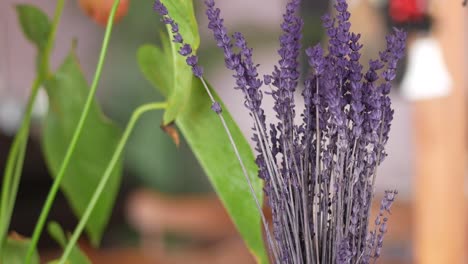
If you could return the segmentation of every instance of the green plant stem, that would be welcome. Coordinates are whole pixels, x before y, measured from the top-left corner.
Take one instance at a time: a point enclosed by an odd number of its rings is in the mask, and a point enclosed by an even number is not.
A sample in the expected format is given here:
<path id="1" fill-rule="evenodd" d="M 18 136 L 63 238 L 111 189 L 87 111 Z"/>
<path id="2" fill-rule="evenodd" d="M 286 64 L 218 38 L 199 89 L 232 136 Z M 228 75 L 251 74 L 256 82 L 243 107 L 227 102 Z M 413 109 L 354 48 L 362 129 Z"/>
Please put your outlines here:
<path id="1" fill-rule="evenodd" d="M 59 171 L 47 196 L 46 201 L 36 224 L 26 257 L 25 262 L 27 264 L 29 263 L 45 224 L 48 215 L 60 186 L 60 184 L 63 178 L 79 139 L 83 131 L 83 127 L 90 110 L 94 96 L 96 92 L 102 71 L 113 26 L 113 23 L 116 11 L 119 4 L 120 0 L 115 0 L 113 4 L 107 24 L 102 46 L 94 78 L 89 92 L 80 118 L 66 153 Z"/>
<path id="2" fill-rule="evenodd" d="M 38 76 L 32 86 L 31 96 L 29 97 L 26 109 L 20 128 L 17 133 L 12 144 L 7 160 L 3 181 L 1 200 L 0 231 L 0 260 L 3 255 L 3 246 L 11 219 L 10 219 L 13 211 L 22 172 L 29 133 L 30 125 L 34 103 L 41 85 L 44 80 L 48 78 L 49 68 L 49 59 L 55 39 L 58 24 L 62 15 L 65 1 L 63 0 L 58 0 L 51 29 L 44 52 L 40 57 L 41 61 L 38 71 Z"/>
<path id="3" fill-rule="evenodd" d="M 167 102 L 161 103 L 151 103 L 143 105 L 137 108 L 133 113 L 126 128 L 122 137 L 119 142 L 107 167 L 86 209 L 72 235 L 68 242 L 63 254 L 58 264 L 64 264 L 69 256 L 82 232 L 85 227 L 88 220 L 94 208 L 105 188 L 114 168 L 120 157 L 128 139 L 135 126 L 136 123 L 143 114 L 149 111 L 163 109 L 167 108 Z"/>
<path id="4" fill-rule="evenodd" d="M 32 92 L 28 100 L 24 118 L 23 119 L 20 128 L 15 137 L 11 146 L 7 160 L 4 175 L 2 186 L 0 222 L 0 257 L 3 257 L 3 244 L 6 238 L 12 212 L 16 198 L 18 187 L 20 180 L 28 138 L 33 106 L 40 87 L 41 80 L 39 78 L 34 81 L 32 88 Z"/>
<path id="5" fill-rule="evenodd" d="M 40 79 L 45 80 L 49 77 L 50 67 L 50 56 L 54 46 L 57 29 L 62 16 L 65 3 L 65 0 L 58 0 L 52 23 L 51 31 L 49 34 L 47 44 L 44 50 L 44 52 L 42 56 L 42 60 L 40 66 L 39 73 Z"/>
<path id="6" fill-rule="evenodd" d="M 21 177 L 24 161 L 26 151 L 28 142 L 28 134 L 30 133 L 26 133 L 26 135 L 22 141 L 21 143 L 22 143 L 19 148 L 19 152 L 17 156 L 14 174 L 13 175 L 13 182 L 11 186 L 11 193 L 8 210 L 6 216 L 6 220 L 10 221 L 14 207 Z M 9 223 L 9 221 L 7 225 L 8 227 Z"/>

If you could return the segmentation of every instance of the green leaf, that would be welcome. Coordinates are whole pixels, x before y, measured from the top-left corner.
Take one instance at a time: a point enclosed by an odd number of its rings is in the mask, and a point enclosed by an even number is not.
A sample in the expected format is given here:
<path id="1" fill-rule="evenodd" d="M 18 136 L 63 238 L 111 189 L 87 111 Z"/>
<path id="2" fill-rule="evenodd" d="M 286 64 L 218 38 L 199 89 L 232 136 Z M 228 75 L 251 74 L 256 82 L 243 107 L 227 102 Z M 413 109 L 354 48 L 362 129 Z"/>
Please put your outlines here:
<path id="1" fill-rule="evenodd" d="M 20 24 L 23 31 L 27 39 L 34 43 L 39 49 L 44 49 L 47 44 L 49 34 L 51 30 L 51 23 L 47 15 L 35 6 L 23 4 L 19 4 L 21 5 L 16 5 L 16 9 Z"/>
<path id="2" fill-rule="evenodd" d="M 46 14 L 41 10 L 35 6 L 23 4 L 20 4 L 16 6 L 17 15 L 23 32 L 26 38 L 34 44 L 37 48 L 38 53 L 36 59 L 36 64 L 38 75 L 46 76 L 47 70 L 48 65 L 43 63 L 48 61 L 46 52 L 48 41 L 49 36 L 52 30 L 52 26 L 51 22 Z"/>
<path id="3" fill-rule="evenodd" d="M 66 245 L 67 241 L 65 234 L 62 229 L 60 225 L 56 222 L 50 222 L 48 225 L 48 232 L 51 237 L 62 247 L 63 247 Z"/>
<path id="4" fill-rule="evenodd" d="M 77 143 L 77 146 L 61 184 L 61 188 L 65 195 L 75 214 L 79 217 L 83 214 L 99 182 L 121 136 L 121 131 L 104 116 L 97 103 L 93 102 L 89 115 L 83 127 L 84 131 Z M 85 102 L 88 90 L 88 85 L 80 69 L 75 55 L 71 52 L 54 76 L 44 84 L 49 97 L 49 111 L 45 119 L 43 130 L 43 149 L 49 169 L 54 178 L 58 172 L 75 129 Z M 120 160 L 112 174 L 103 196 L 98 203 L 87 224 L 86 231 L 93 245 L 98 246 L 111 213 L 121 180 L 122 163 Z"/>
<path id="5" fill-rule="evenodd" d="M 4 252 L 2 260 L 0 263 L 17 264 L 23 264 L 30 241 L 26 239 L 16 239 L 9 237 L 6 242 L 4 246 Z M 37 251 L 35 251 L 31 259 L 30 264 L 40 264 L 39 257 Z"/>
<path id="6" fill-rule="evenodd" d="M 247 245 L 257 259 L 259 263 L 268 263 L 268 258 L 264 246 L 262 235 L 262 227 L 259 214 L 240 166 L 227 136 L 217 115 L 210 109 L 211 102 L 198 78 L 193 78 L 191 85 L 183 89 L 191 90 L 189 99 L 177 118 L 176 123 L 197 158 L 201 164 L 209 179 Z M 162 50 L 154 46 L 146 45 L 139 49 L 139 64 L 145 77 L 165 95 L 168 89 L 164 88 L 171 83 L 165 76 L 173 74 L 164 66 L 165 55 Z M 257 168 L 252 150 L 224 104 L 222 104 L 224 116 L 248 171 L 258 198 L 262 203 L 262 182 L 257 176 Z M 222 102 L 214 91 L 213 92 L 218 101 Z M 159 56 L 151 58 L 145 56 Z"/>
<path id="7" fill-rule="evenodd" d="M 64 232 L 58 223 L 54 222 L 50 222 L 48 226 L 48 231 L 51 237 L 63 248 L 66 246 L 68 240 Z M 79 247 L 75 245 L 75 246 L 71 252 L 69 257 L 67 261 L 67 263 L 72 264 L 91 264 L 91 262 L 87 257 L 79 248 Z M 55 261 L 51 262 L 54 263 Z"/>
<path id="8" fill-rule="evenodd" d="M 190 97 L 190 88 L 192 76 L 190 67 L 186 63 L 186 58 L 182 56 L 178 53 L 181 45 L 178 43 L 170 42 L 172 53 L 173 83 L 171 91 L 168 97 L 168 107 L 163 117 L 163 122 L 165 126 L 175 120 L 186 105 L 188 100 Z M 190 44 L 194 52 L 196 52 L 199 46 L 200 41 L 198 31 L 198 27 L 194 11 L 192 0 L 163 0 L 162 2 L 165 4 L 171 16 L 179 24 L 179 33 L 184 37 L 184 42 Z M 163 60 L 167 63 L 166 67 L 169 68 L 168 60 Z M 169 24 L 168 26 L 168 31 L 171 31 Z"/>
<path id="9" fill-rule="evenodd" d="M 171 58 L 166 55 L 171 53 L 170 51 L 161 49 L 155 46 L 151 45 L 145 45 L 140 47 L 137 54 L 138 61 L 141 69 L 145 77 L 150 81 L 153 86 L 157 87 L 163 96 L 167 97 L 171 91 L 173 86 L 172 69 Z"/>

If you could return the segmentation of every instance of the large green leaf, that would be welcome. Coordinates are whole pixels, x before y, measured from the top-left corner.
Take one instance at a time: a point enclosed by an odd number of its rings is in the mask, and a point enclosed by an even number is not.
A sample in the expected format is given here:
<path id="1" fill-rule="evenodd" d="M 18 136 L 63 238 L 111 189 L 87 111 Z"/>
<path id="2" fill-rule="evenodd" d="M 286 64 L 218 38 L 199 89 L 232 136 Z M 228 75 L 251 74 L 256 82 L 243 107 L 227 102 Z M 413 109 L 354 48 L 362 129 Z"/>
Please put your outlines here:
<path id="1" fill-rule="evenodd" d="M 66 246 L 68 240 L 64 232 L 58 223 L 54 222 L 50 222 L 48 226 L 48 231 L 51 237 L 63 248 Z M 75 245 L 68 258 L 67 263 L 68 264 L 91 264 L 91 262 L 84 253 L 80 250 L 78 246 Z M 56 262 L 57 261 L 52 261 L 51 264 Z"/>
<path id="2" fill-rule="evenodd" d="M 61 184 L 61 187 L 75 214 L 79 217 L 84 213 L 89 201 L 101 178 L 121 135 L 120 130 L 103 115 L 97 103 L 94 101 L 84 125 L 84 130 L 78 142 L 70 163 Z M 75 55 L 71 52 L 57 72 L 45 85 L 49 98 L 49 112 L 45 119 L 43 130 L 43 149 L 48 166 L 54 177 L 58 172 L 76 127 L 88 93 L 88 85 L 80 69 Z M 122 164 L 119 162 L 112 174 L 105 191 L 96 206 L 86 226 L 86 230 L 93 245 L 98 245 L 111 213 L 120 184 Z"/>
<path id="3" fill-rule="evenodd" d="M 228 138 L 218 117 L 210 108 L 211 102 L 198 78 L 193 78 L 191 85 L 184 88 L 192 91 L 185 107 L 179 114 L 176 120 L 177 125 L 204 169 L 219 197 L 223 203 L 233 221 L 249 248 L 260 263 L 268 263 L 268 259 L 266 254 L 262 237 L 260 216 L 245 178 Z M 172 82 L 164 76 L 171 74 L 166 66 L 167 57 L 163 50 L 151 45 L 147 45 L 140 48 L 138 55 L 140 67 L 146 78 L 164 94 Z M 257 177 L 257 169 L 251 148 L 227 109 L 223 104 L 223 113 L 252 181 L 257 196 L 262 202 L 262 181 Z M 221 101 L 214 91 L 213 91 L 218 101 Z"/>
<path id="4" fill-rule="evenodd" d="M 168 107 L 163 117 L 163 122 L 165 125 L 170 123 L 175 120 L 185 107 L 190 96 L 190 86 L 192 77 L 191 70 L 186 64 L 185 58 L 178 53 L 181 45 L 178 43 L 170 42 L 172 54 L 172 63 L 165 66 L 168 68 L 171 64 L 173 68 L 173 83 L 171 91 L 168 97 Z M 163 0 L 162 2 L 165 4 L 172 18 L 178 23 L 180 32 L 184 39 L 184 42 L 190 44 L 195 52 L 198 48 L 200 42 L 197 23 L 194 12 L 192 0 Z"/>
<path id="5" fill-rule="evenodd" d="M 4 253 L 2 257 L 2 261 L 0 263 L 11 264 L 23 264 L 30 241 L 26 239 L 18 238 L 13 238 L 9 237 L 6 242 L 4 246 Z M 38 251 L 34 251 L 30 264 L 39 264 L 39 256 L 37 252 Z"/>

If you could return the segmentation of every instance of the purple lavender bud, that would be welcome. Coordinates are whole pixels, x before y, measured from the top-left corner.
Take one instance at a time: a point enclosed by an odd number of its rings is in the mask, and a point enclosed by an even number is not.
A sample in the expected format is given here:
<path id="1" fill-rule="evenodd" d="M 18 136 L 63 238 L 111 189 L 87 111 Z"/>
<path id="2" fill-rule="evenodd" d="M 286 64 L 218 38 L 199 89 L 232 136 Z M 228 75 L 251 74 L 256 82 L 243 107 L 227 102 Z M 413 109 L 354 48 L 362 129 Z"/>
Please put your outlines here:
<path id="1" fill-rule="evenodd" d="M 317 44 L 316 46 L 306 49 L 306 55 L 308 56 L 309 60 L 308 59 L 309 64 L 315 71 L 316 75 L 322 75 L 324 68 L 325 64 L 324 66 L 323 50 L 320 44 Z"/>
<path id="2" fill-rule="evenodd" d="M 179 53 L 183 56 L 187 56 L 191 54 L 192 53 L 192 49 L 190 45 L 189 44 L 185 44 L 180 48 Z"/>
<path id="3" fill-rule="evenodd" d="M 212 110 L 218 114 L 221 114 L 222 112 L 222 108 L 220 104 L 218 103 L 220 102 L 214 102 L 211 107 Z"/>
<path id="4" fill-rule="evenodd" d="M 199 78 L 201 78 L 203 74 L 203 68 L 201 66 L 197 65 L 196 65 L 192 67 L 192 71 L 195 76 Z"/>
<path id="5" fill-rule="evenodd" d="M 157 12 L 162 16 L 164 16 L 168 15 L 168 11 L 166 7 L 159 1 L 161 0 L 156 0 L 154 4 L 153 9 Z"/>
<path id="6" fill-rule="evenodd" d="M 374 223 L 377 227 L 378 226 L 381 224 L 381 218 L 379 217 L 377 217 Z"/>
<path id="7" fill-rule="evenodd" d="M 180 33 L 177 33 L 173 35 L 173 42 L 178 43 L 183 43 L 183 39 Z"/>
<path id="8" fill-rule="evenodd" d="M 322 21 L 322 24 L 325 29 L 329 29 L 333 27 L 335 22 L 334 21 L 331 17 L 330 14 L 326 13 L 328 14 L 326 14 L 321 17 Z"/>
<path id="9" fill-rule="evenodd" d="M 161 21 L 165 24 L 168 25 L 172 25 L 174 22 L 175 21 L 171 18 L 170 17 L 164 16 Z M 174 31 L 173 33 L 175 33 Z M 165 6 L 164 7 L 165 9 Z"/>
<path id="10" fill-rule="evenodd" d="M 194 55 L 190 56 L 188 56 L 186 60 L 186 62 L 188 65 L 193 67 L 193 66 L 197 65 L 198 61 L 198 57 Z"/>
<path id="11" fill-rule="evenodd" d="M 387 224 L 385 220 L 380 226 L 379 228 L 379 232 L 384 233 L 388 232 L 387 231 Z M 386 219 L 385 217 L 384 219 Z"/>
<path id="12" fill-rule="evenodd" d="M 383 68 L 384 67 L 384 63 L 383 65 L 382 61 L 378 60 L 371 60 L 369 63 L 370 70 L 373 71 L 377 71 Z"/>
<path id="13" fill-rule="evenodd" d="M 393 81 L 396 77 L 396 71 L 392 69 L 389 69 L 387 70 L 382 73 L 382 77 L 388 82 L 389 82 Z"/>
<path id="14" fill-rule="evenodd" d="M 334 5 L 336 10 L 341 13 L 349 11 L 348 10 L 348 3 L 347 5 L 346 1 L 342 0 L 337 0 L 335 5 Z"/>
<path id="15" fill-rule="evenodd" d="M 391 191 L 387 190 L 386 192 L 385 190 L 385 195 L 381 202 L 381 212 L 385 211 L 390 212 L 391 205 L 392 205 L 398 193 L 396 190 Z"/>
<path id="16" fill-rule="evenodd" d="M 172 33 L 178 33 L 179 32 L 179 28 L 178 24 L 173 23 L 171 26 L 171 29 Z"/>

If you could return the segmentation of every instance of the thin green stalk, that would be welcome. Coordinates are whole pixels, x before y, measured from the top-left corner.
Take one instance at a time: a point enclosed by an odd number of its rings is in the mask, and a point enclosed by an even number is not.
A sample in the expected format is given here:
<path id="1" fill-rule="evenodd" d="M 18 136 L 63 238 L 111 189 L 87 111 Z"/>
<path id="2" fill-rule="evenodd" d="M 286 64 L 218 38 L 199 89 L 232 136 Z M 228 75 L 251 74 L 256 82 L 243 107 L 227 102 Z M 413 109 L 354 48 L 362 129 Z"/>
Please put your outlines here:
<path id="1" fill-rule="evenodd" d="M 24 160 L 28 142 L 28 132 L 21 142 L 21 144 L 18 150 L 14 173 L 13 176 L 13 182 L 11 185 L 11 193 L 10 198 L 7 209 L 5 211 L 5 218 L 4 216 L 5 222 L 5 229 L 2 229 L 2 233 L 0 234 L 2 238 L 6 239 L 6 236 L 13 212 L 18 190 L 22 172 Z M 4 240 L 1 241 L 4 243 Z"/>
<path id="2" fill-rule="evenodd" d="M 8 157 L 4 174 L 1 198 L 0 231 L 0 258 L 2 257 L 3 251 L 3 245 L 10 222 L 16 198 L 22 172 L 27 143 L 29 134 L 30 124 L 34 103 L 41 85 L 44 80 L 48 77 L 49 69 L 49 59 L 54 43 L 58 24 L 62 15 L 65 1 L 63 0 L 58 0 L 53 20 L 51 31 L 48 37 L 47 43 L 41 61 L 38 76 L 32 86 L 32 91 L 27 104 L 25 115 L 19 130 L 16 135 L 12 144 Z"/>
<path id="3" fill-rule="evenodd" d="M 120 0 L 115 0 L 112 7 L 108 20 L 101 50 L 94 78 L 89 92 L 80 118 L 66 153 L 59 171 L 47 196 L 46 201 L 36 224 L 26 257 L 25 263 L 28 264 L 30 261 L 33 253 L 43 229 L 48 215 L 60 186 L 62 180 L 68 167 L 72 155 L 76 147 L 78 141 L 83 131 L 83 127 L 86 119 L 87 119 L 92 103 L 94 96 L 96 92 L 101 75 L 113 26 L 113 23 L 116 11 L 119 4 Z"/>
<path id="4" fill-rule="evenodd" d="M 19 130 L 16 135 L 11 146 L 7 160 L 2 185 L 0 220 L 0 259 L 3 255 L 3 246 L 11 219 L 10 219 L 16 198 L 18 186 L 19 185 L 25 153 L 28 138 L 33 106 L 39 90 L 41 79 L 36 79 L 32 87 L 32 92 L 28 100 L 25 115 Z"/>
<path id="5" fill-rule="evenodd" d="M 41 80 L 45 80 L 49 77 L 50 65 L 49 60 L 50 62 L 50 56 L 54 46 L 57 29 L 62 16 L 65 3 L 65 0 L 58 0 L 52 23 L 51 31 L 49 34 L 47 44 L 44 50 L 41 63 L 40 66 L 39 73 Z"/>
<path id="6" fill-rule="evenodd" d="M 8 226 L 10 220 L 11 222 L 11 218 L 15 203 L 20 181 L 23 168 L 24 160 L 28 142 L 28 140 L 27 135 L 22 142 L 21 146 L 19 148 L 19 152 L 16 161 L 15 170 L 13 176 L 13 182 L 11 186 L 11 191 L 12 195 L 10 196 L 9 207 L 6 216 L 7 221 L 8 219 Z"/>
<path id="7" fill-rule="evenodd" d="M 85 227 L 88 220 L 100 197 L 103 192 L 115 166 L 119 159 L 126 144 L 130 135 L 134 128 L 136 123 L 143 114 L 149 111 L 163 109 L 167 108 L 167 102 L 161 103 L 151 103 L 143 105 L 137 108 L 133 113 L 121 139 L 120 140 L 108 165 L 86 209 L 66 246 L 63 254 L 58 264 L 64 264 L 67 260 L 76 243 Z"/>

